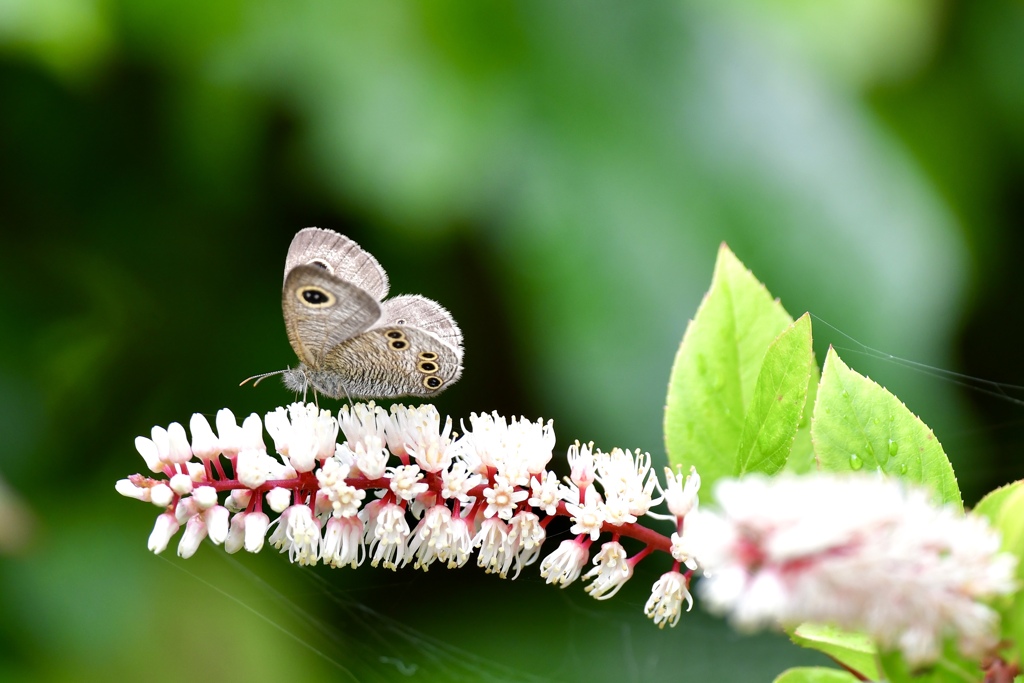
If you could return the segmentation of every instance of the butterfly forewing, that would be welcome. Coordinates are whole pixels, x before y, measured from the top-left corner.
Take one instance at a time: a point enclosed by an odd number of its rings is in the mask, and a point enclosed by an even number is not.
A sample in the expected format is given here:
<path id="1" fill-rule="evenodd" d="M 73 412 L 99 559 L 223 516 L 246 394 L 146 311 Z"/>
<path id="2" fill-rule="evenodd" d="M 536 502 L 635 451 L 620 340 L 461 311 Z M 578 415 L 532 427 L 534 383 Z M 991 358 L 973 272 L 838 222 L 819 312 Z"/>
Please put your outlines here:
<path id="1" fill-rule="evenodd" d="M 355 242 L 347 237 L 332 231 L 313 227 L 301 230 L 293 239 L 286 258 L 285 279 L 298 266 L 312 263 L 331 274 L 366 291 L 379 302 L 387 295 L 389 287 L 388 277 L 378 261 Z"/>
<path id="2" fill-rule="evenodd" d="M 377 322 L 381 314 L 380 304 L 368 292 L 353 284 L 337 278 L 315 265 L 299 265 L 292 269 L 286 278 L 282 299 L 283 314 L 290 343 L 301 361 L 316 369 L 321 366 L 325 358 L 333 348 L 364 331 Z"/>

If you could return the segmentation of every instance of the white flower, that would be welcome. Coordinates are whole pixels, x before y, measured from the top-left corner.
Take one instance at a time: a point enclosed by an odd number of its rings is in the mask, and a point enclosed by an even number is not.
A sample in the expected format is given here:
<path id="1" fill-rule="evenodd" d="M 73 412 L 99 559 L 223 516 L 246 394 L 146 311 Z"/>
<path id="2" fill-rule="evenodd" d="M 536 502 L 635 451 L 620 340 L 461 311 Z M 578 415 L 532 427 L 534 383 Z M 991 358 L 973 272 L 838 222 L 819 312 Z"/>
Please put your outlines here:
<path id="1" fill-rule="evenodd" d="M 447 418 L 442 430 L 440 416 L 434 406 L 429 404 L 413 408 L 402 405 L 392 405 L 390 419 L 386 424 L 385 429 L 388 448 L 393 454 L 399 456 L 412 456 L 420 467 L 426 472 L 439 472 L 445 470 L 451 464 L 452 456 L 450 452 L 452 425 L 451 418 Z"/>
<path id="2" fill-rule="evenodd" d="M 294 496 L 292 490 L 282 487 L 275 487 L 266 493 L 266 501 L 269 508 L 275 512 L 281 513 L 292 504 Z"/>
<path id="3" fill-rule="evenodd" d="M 382 447 L 386 442 L 386 430 L 389 420 L 387 412 L 372 401 L 365 403 L 357 403 L 352 406 L 345 405 L 338 411 L 337 420 L 341 431 L 345 436 L 345 440 L 352 452 L 367 452 Z"/>
<path id="4" fill-rule="evenodd" d="M 135 440 L 136 449 L 143 458 L 147 467 L 151 472 L 158 473 L 164 472 L 165 465 L 160 456 L 159 449 L 154 439 L 138 436 Z"/>
<path id="5" fill-rule="evenodd" d="M 517 578 L 522 568 L 534 563 L 538 558 L 541 550 L 541 546 L 546 538 L 546 532 L 539 522 L 539 518 L 535 513 L 528 511 L 521 511 L 514 516 L 510 522 L 507 543 L 507 553 L 500 574 L 502 578 L 506 577 L 510 569 L 514 567 L 515 572 L 512 578 Z"/>
<path id="6" fill-rule="evenodd" d="M 567 539 L 562 542 L 557 549 L 546 557 L 541 564 L 540 575 L 549 584 L 559 585 L 564 588 L 576 580 L 579 576 L 588 559 L 588 551 L 586 546 L 577 539 Z"/>
<path id="7" fill-rule="evenodd" d="M 175 422 L 170 424 L 167 430 L 168 442 L 168 453 L 165 460 L 170 464 L 175 465 L 182 465 L 192 459 L 192 453 L 184 427 L 179 423 Z"/>
<path id="8" fill-rule="evenodd" d="M 170 465 L 169 455 L 170 449 L 170 445 L 169 434 L 165 428 L 158 426 L 154 426 L 151 430 L 151 440 L 154 445 L 159 466 L 162 468 Z M 142 454 L 144 458 L 148 459 L 146 454 Z M 138 438 L 135 445 L 139 446 Z M 153 471 L 163 471 L 161 469 Z"/>
<path id="9" fill-rule="evenodd" d="M 695 467 L 691 466 L 689 475 L 684 478 L 681 471 L 675 472 L 670 468 L 664 468 L 666 484 L 663 488 L 658 482 L 658 487 L 670 512 L 669 516 L 648 512 L 650 516 L 660 519 L 682 519 L 698 506 L 698 493 L 701 481 Z"/>
<path id="10" fill-rule="evenodd" d="M 333 457 L 326 460 L 315 474 L 322 489 L 327 489 L 332 488 L 349 476 L 351 471 L 350 464 L 337 457 Z"/>
<path id="11" fill-rule="evenodd" d="M 484 494 L 487 505 L 483 515 L 489 518 L 496 515 L 505 521 L 511 519 L 519 503 L 527 499 L 529 492 L 525 490 L 518 490 L 503 474 L 497 474 L 494 479 L 494 483 L 489 487 L 484 489 Z"/>
<path id="12" fill-rule="evenodd" d="M 407 541 L 410 535 L 410 531 L 403 508 L 390 502 L 372 510 L 376 513 L 373 525 L 373 538 L 368 552 L 372 555 L 371 566 L 376 567 L 381 563 L 385 568 L 396 569 L 404 561 L 407 550 Z M 372 508 L 368 505 L 367 510 Z"/>
<path id="13" fill-rule="evenodd" d="M 592 453 L 593 442 L 583 445 L 577 441 L 568 448 L 567 458 L 570 469 L 570 479 L 579 489 L 584 489 L 596 480 L 596 464 Z"/>
<path id="14" fill-rule="evenodd" d="M 270 523 L 269 517 L 265 513 L 259 512 L 253 512 L 245 515 L 244 526 L 244 547 L 247 552 L 254 553 L 258 553 L 262 549 Z"/>
<path id="15" fill-rule="evenodd" d="M 449 546 L 440 558 L 446 562 L 448 568 L 452 569 L 464 566 L 468 561 L 474 546 L 474 535 L 465 519 L 457 515 L 453 515 L 450 524 L 450 537 Z"/>
<path id="16" fill-rule="evenodd" d="M 366 495 L 366 491 L 345 484 L 341 482 L 330 491 L 330 499 L 333 509 L 333 516 L 338 517 L 355 517 L 358 513 L 361 504 Z"/>
<path id="17" fill-rule="evenodd" d="M 463 435 L 455 444 L 455 456 L 467 465 L 467 470 L 487 475 L 488 468 L 496 470 L 504 455 L 503 440 L 508 427 L 505 418 L 495 412 L 491 414 L 482 414 L 472 413 L 469 419 L 470 425 L 467 429 L 465 422 L 462 423 Z"/>
<path id="18" fill-rule="evenodd" d="M 308 565 L 315 564 L 320 556 L 322 538 L 320 534 L 320 527 L 308 505 L 298 504 L 287 508 L 275 522 L 278 526 L 270 538 L 271 543 L 283 553 L 287 551 L 291 562 L 297 562 L 301 565 Z M 246 520 L 247 532 L 251 520 Z"/>
<path id="19" fill-rule="evenodd" d="M 605 517 L 602 500 L 595 487 L 591 485 L 584 490 L 584 503 L 566 503 L 566 509 L 570 514 L 573 525 L 570 530 L 571 533 L 579 535 L 589 535 L 592 541 L 597 540 L 601 532 Z"/>
<path id="20" fill-rule="evenodd" d="M 193 483 L 191 479 L 187 474 L 181 473 L 177 473 L 170 478 L 169 485 L 173 492 L 178 495 L 186 495 L 192 492 Z"/>
<path id="21" fill-rule="evenodd" d="M 442 497 L 446 499 L 456 499 L 465 504 L 471 504 L 475 499 L 468 495 L 470 491 L 484 481 L 482 475 L 470 472 L 466 463 L 462 462 L 454 462 L 450 468 L 442 472 Z"/>
<path id="22" fill-rule="evenodd" d="M 542 509 L 547 515 L 554 515 L 557 511 L 558 503 L 562 500 L 560 483 L 554 472 L 547 471 L 539 478 L 531 479 L 531 495 L 527 503 L 532 507 Z"/>
<path id="23" fill-rule="evenodd" d="M 738 626 L 751 628 L 778 623 L 789 624 L 811 621 L 869 633 L 881 647 L 900 649 L 912 667 L 936 661 L 945 637 L 956 637 L 961 653 L 978 659 L 997 645 L 997 614 L 981 602 L 1013 591 L 1014 558 L 999 552 L 999 537 L 983 519 L 929 503 L 926 492 L 873 476 L 820 476 L 768 478 L 754 476 L 720 483 L 715 493 L 723 512 L 720 516 L 703 510 L 686 518 L 682 544 L 707 573 L 699 588 L 713 609 L 728 613 Z"/>
<path id="24" fill-rule="evenodd" d="M 243 485 L 251 489 L 256 489 L 263 485 L 269 476 L 269 471 L 265 464 L 266 454 L 255 450 L 238 452 L 235 469 L 238 481 Z"/>
<path id="25" fill-rule="evenodd" d="M 231 512 L 236 513 L 246 510 L 251 499 L 252 491 L 248 489 L 233 489 L 224 504 Z"/>
<path id="26" fill-rule="evenodd" d="M 602 487 L 607 505 L 617 511 L 614 524 L 618 525 L 636 522 L 637 517 L 646 514 L 653 503 L 652 494 L 657 484 L 656 478 L 651 470 L 651 455 L 638 450 L 631 452 L 616 448 L 609 453 L 598 452 L 594 455 L 597 481 Z"/>
<path id="27" fill-rule="evenodd" d="M 415 529 L 409 547 L 410 556 L 406 556 L 405 564 L 414 556 L 416 560 L 413 566 L 417 569 L 427 570 L 434 561 L 441 559 L 448 553 L 452 538 L 451 527 L 452 513 L 445 505 L 434 505 L 427 510 Z"/>
<path id="28" fill-rule="evenodd" d="M 151 502 L 151 486 L 142 486 L 131 479 L 121 479 L 116 482 L 115 486 L 115 490 L 120 494 L 127 497 L 146 502 Z"/>
<path id="29" fill-rule="evenodd" d="M 595 568 L 583 575 L 583 580 L 594 579 L 591 583 L 585 587 L 585 591 L 589 593 L 595 598 L 601 600 L 610 598 L 615 595 L 624 584 L 633 576 L 633 565 L 629 562 L 625 549 L 617 542 L 611 541 L 602 545 L 601 549 L 593 561 Z"/>
<path id="30" fill-rule="evenodd" d="M 218 436 L 218 444 L 223 454 L 229 458 L 235 457 L 238 453 L 244 447 L 242 430 L 237 424 L 234 414 L 228 408 L 224 408 L 217 412 L 215 420 Z"/>
<path id="31" fill-rule="evenodd" d="M 366 495 L 366 491 L 346 484 L 345 479 L 350 473 L 350 467 L 337 458 L 329 458 L 316 474 L 322 493 L 326 494 L 332 508 L 333 517 L 353 517 L 358 514 L 359 508 Z"/>
<path id="32" fill-rule="evenodd" d="M 225 542 L 229 532 L 229 513 L 227 509 L 220 505 L 214 505 L 204 510 L 202 516 L 206 526 L 208 538 L 217 546 Z"/>
<path id="33" fill-rule="evenodd" d="M 412 501 L 419 495 L 426 492 L 430 487 L 422 480 L 424 476 L 420 468 L 416 465 L 403 465 L 387 468 L 386 472 L 390 481 L 389 487 L 398 498 L 405 501 Z"/>
<path id="34" fill-rule="evenodd" d="M 185 530 L 179 543 L 177 551 L 178 556 L 184 559 L 190 558 L 197 550 L 202 541 L 207 535 L 207 529 L 206 524 L 202 516 L 198 515 L 193 515 L 188 520 L 186 524 Z"/>
<path id="35" fill-rule="evenodd" d="M 179 499 L 174 511 L 175 516 L 179 524 L 184 524 L 192 517 L 198 514 L 199 510 L 195 500 L 189 497 Z"/>
<path id="36" fill-rule="evenodd" d="M 652 594 L 645 604 L 644 612 L 660 629 L 667 625 L 674 627 L 677 624 L 681 614 L 682 602 L 687 602 L 687 612 L 692 608 L 693 601 L 687 585 L 688 581 L 681 573 L 672 571 L 662 575 L 652 588 Z"/>
<path id="37" fill-rule="evenodd" d="M 213 486 L 198 486 L 192 490 L 192 496 L 199 510 L 206 510 L 218 504 L 218 498 L 216 490 Z"/>
<path id="38" fill-rule="evenodd" d="M 190 430 L 192 434 L 191 449 L 195 456 L 204 461 L 208 461 L 219 455 L 220 451 L 219 441 L 214 434 L 206 417 L 199 413 L 194 413 L 190 421 Z"/>
<path id="39" fill-rule="evenodd" d="M 190 461 L 184 465 L 185 470 L 188 476 L 196 483 L 208 481 L 206 467 L 203 462 Z"/>
<path id="40" fill-rule="evenodd" d="M 671 535 L 671 541 L 670 552 L 673 558 L 691 570 L 697 569 L 698 564 L 692 553 L 690 546 L 690 540 L 687 536 L 686 531 L 692 525 L 686 525 L 682 534 L 675 532 Z"/>
<path id="41" fill-rule="evenodd" d="M 362 475 L 369 479 L 378 479 L 383 477 L 387 468 L 388 452 L 385 448 L 383 438 L 375 435 L 365 435 L 362 439 L 355 441 L 350 441 L 340 445 L 336 454 L 345 462 L 351 462 Z"/>
<path id="42" fill-rule="evenodd" d="M 511 420 L 504 441 L 505 454 L 498 468 L 499 473 L 507 477 L 509 481 L 519 486 L 528 486 L 532 475 L 542 473 L 551 459 L 555 440 L 553 424 L 550 420 L 545 424 L 541 419 L 531 423 L 522 418 Z"/>
<path id="43" fill-rule="evenodd" d="M 245 449 L 238 453 L 235 466 L 237 479 L 243 485 L 251 489 L 259 488 L 269 480 L 275 480 L 292 479 L 296 477 L 296 473 L 294 469 L 281 463 L 263 450 L 257 449 Z"/>
<path id="44" fill-rule="evenodd" d="M 241 429 L 241 433 L 238 435 L 240 446 L 239 450 L 257 450 L 266 453 L 266 448 L 263 438 L 263 430 L 260 418 L 257 414 L 253 413 L 244 420 Z"/>
<path id="45" fill-rule="evenodd" d="M 171 539 L 180 527 L 178 522 L 174 514 L 170 512 L 165 512 L 157 517 L 155 524 L 148 541 L 148 549 L 155 554 L 161 553 L 166 547 Z"/>
<path id="46" fill-rule="evenodd" d="M 314 404 L 295 403 L 286 408 L 278 408 L 273 412 L 267 414 L 265 423 L 267 431 L 273 438 L 276 451 L 287 458 L 292 467 L 298 472 L 311 472 L 318 462 L 334 455 L 339 427 L 337 421 L 325 410 L 321 410 Z"/>
<path id="47" fill-rule="evenodd" d="M 615 526 L 619 526 L 637 522 L 637 517 L 631 511 L 631 504 L 629 500 L 620 493 L 613 493 L 603 502 L 602 509 L 606 523 Z"/>
<path id="48" fill-rule="evenodd" d="M 243 548 L 244 540 L 245 518 L 246 514 L 242 511 L 233 515 L 230 520 L 229 530 L 224 542 L 224 548 L 227 553 L 232 554 L 236 553 Z"/>
<path id="49" fill-rule="evenodd" d="M 504 559 L 509 549 L 508 544 L 509 526 L 498 518 L 493 517 L 485 519 L 481 522 L 481 527 L 474 539 L 474 545 L 480 548 L 476 564 L 488 573 L 500 573 L 504 563 Z"/>
<path id="50" fill-rule="evenodd" d="M 520 486 L 528 485 L 531 474 L 540 473 L 550 460 L 555 439 L 551 422 L 530 422 L 523 418 L 514 418 L 509 421 L 495 412 L 491 414 L 471 414 L 469 429 L 463 424 L 464 436 L 455 444 L 455 456 L 465 462 L 469 470 L 487 475 L 492 471 L 504 474 L 510 482 Z"/>
<path id="51" fill-rule="evenodd" d="M 151 487 L 150 492 L 150 499 L 152 503 L 158 507 L 168 507 L 174 499 L 175 494 L 167 484 L 163 483 L 159 483 Z"/>
<path id="52" fill-rule="evenodd" d="M 362 522 L 354 517 L 333 517 L 327 521 L 325 537 L 322 550 L 322 559 L 324 563 L 334 568 L 348 566 L 355 568 L 362 562 L 365 556 L 362 540 L 363 530 Z"/>

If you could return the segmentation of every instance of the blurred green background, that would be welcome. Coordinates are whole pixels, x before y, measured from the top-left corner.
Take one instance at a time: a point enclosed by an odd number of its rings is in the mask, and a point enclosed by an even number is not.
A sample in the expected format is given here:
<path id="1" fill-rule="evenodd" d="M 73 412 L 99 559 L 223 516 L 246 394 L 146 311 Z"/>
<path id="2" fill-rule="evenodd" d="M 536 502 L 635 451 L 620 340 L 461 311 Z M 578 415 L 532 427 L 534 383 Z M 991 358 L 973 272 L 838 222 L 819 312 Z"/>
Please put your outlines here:
<path id="1" fill-rule="evenodd" d="M 296 230 L 314 224 L 347 233 L 379 258 L 398 292 L 422 292 L 450 308 L 466 333 L 465 377 L 436 402 L 457 420 L 476 410 L 554 419 L 560 450 L 576 439 L 648 450 L 662 464 L 661 414 L 672 355 L 709 282 L 717 245 L 724 240 L 795 316 L 807 309 L 867 345 L 916 362 L 1024 385 L 1020 348 L 1024 196 L 1024 5 L 1021 1 L 755 0 L 648 2 L 374 2 L 138 0 L 0 0 L 0 476 L 11 490 L 0 489 L 0 675 L 3 681 L 128 680 L 265 680 L 326 675 L 333 680 L 768 680 L 788 665 L 824 661 L 773 636 L 742 637 L 695 609 L 674 630 L 658 631 L 641 614 L 649 587 L 669 563 L 652 559 L 614 601 L 595 603 L 576 584 L 563 592 L 542 586 L 533 567 L 514 583 L 465 572 L 309 571 L 270 554 L 229 557 L 207 544 L 188 562 L 145 551 L 156 509 L 115 495 L 114 481 L 144 468 L 132 440 L 152 427 L 230 406 L 237 415 L 267 411 L 292 399 L 276 381 L 239 389 L 240 379 L 294 362 L 281 321 L 279 298 L 285 249 Z M 999 483 L 1023 476 L 1021 406 L 877 358 L 815 320 L 818 358 L 831 341 L 850 365 L 891 389 L 934 429 L 954 463 L 968 505 Z"/>

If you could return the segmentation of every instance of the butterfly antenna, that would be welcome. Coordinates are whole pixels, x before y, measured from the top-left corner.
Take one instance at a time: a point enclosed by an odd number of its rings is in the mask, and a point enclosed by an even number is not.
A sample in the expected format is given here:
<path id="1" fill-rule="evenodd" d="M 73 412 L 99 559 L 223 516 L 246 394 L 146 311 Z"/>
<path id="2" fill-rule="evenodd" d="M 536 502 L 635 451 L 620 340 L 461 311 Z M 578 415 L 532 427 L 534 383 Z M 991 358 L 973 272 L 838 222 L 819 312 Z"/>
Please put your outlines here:
<path id="1" fill-rule="evenodd" d="M 260 374 L 247 378 L 241 382 L 239 386 L 242 386 L 252 380 L 256 380 L 253 384 L 254 387 L 267 377 L 275 375 L 283 374 L 287 370 L 281 370 Z"/>

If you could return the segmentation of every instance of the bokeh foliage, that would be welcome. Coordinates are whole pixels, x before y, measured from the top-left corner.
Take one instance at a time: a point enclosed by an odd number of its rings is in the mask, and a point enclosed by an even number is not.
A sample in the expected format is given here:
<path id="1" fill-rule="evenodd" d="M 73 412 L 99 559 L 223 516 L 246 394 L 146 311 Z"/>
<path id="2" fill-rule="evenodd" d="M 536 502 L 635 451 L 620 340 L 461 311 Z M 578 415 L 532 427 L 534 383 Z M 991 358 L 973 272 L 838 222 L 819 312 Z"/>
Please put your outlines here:
<path id="1" fill-rule="evenodd" d="M 222 680 L 337 670 L 242 605 L 296 633 L 323 618 L 311 639 L 359 680 L 395 675 L 397 656 L 379 644 L 399 636 L 337 606 L 359 604 L 481 656 L 502 679 L 509 669 L 559 679 L 612 671 L 639 678 L 683 669 L 697 680 L 764 680 L 808 656 L 778 640 L 737 638 L 703 616 L 687 615 L 674 633 L 658 632 L 639 615 L 646 590 L 662 567 L 652 567 L 611 605 L 593 603 L 576 587 L 555 594 L 530 579 L 513 584 L 475 575 L 327 571 L 313 590 L 299 571 L 270 556 L 227 563 L 210 547 L 186 563 L 152 558 L 144 551 L 151 513 L 113 494 L 113 480 L 142 468 L 131 439 L 151 427 L 229 405 L 238 414 L 267 410 L 290 398 L 277 385 L 237 389 L 239 379 L 292 362 L 277 304 L 284 251 L 295 230 L 313 224 L 346 232 L 380 258 L 399 292 L 422 292 L 449 306 L 466 331 L 466 374 L 438 405 L 456 418 L 476 409 L 554 418 L 561 448 L 576 438 L 649 450 L 663 463 L 661 424 L 669 368 L 682 333 L 708 284 L 718 244 L 725 241 L 796 317 L 806 309 L 870 345 L 907 359 L 1024 384 L 1018 350 L 1024 126 L 1024 7 L 1020 1 L 753 0 L 622 3 L 521 3 L 132 0 L 0 0 L 0 432 L 6 440 L 0 471 L 35 524 L 31 542 L 0 560 L 0 679 L 9 680 L 101 679 L 146 667 L 154 681 L 203 670 Z M 932 426 L 953 462 L 968 505 L 996 484 L 1022 475 L 1018 405 L 984 403 L 947 383 L 854 353 L 859 347 L 815 321 L 815 344 L 835 343 L 851 366 L 886 386 Z M 422 641 L 400 655 L 427 669 Z M 243 582 L 243 568 L 257 568 L 266 584 Z M 25 529 L 22 519 L 6 512 L 0 527 Z"/>

